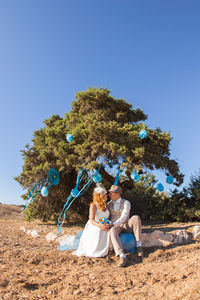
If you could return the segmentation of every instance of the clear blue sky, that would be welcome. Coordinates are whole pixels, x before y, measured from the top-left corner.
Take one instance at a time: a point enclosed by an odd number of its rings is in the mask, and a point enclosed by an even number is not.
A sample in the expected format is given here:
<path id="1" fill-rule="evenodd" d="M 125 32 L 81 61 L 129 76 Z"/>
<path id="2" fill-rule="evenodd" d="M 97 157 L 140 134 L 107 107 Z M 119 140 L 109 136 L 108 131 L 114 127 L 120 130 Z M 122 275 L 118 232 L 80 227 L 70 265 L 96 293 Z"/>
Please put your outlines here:
<path id="1" fill-rule="evenodd" d="M 135 107 L 140 106 L 149 117 L 147 123 L 152 128 L 160 127 L 164 130 L 170 132 L 173 137 L 171 148 L 171 157 L 177 159 L 180 165 L 180 169 L 185 175 L 185 185 L 189 178 L 200 166 L 199 150 L 200 146 L 199 130 L 200 94 L 200 0 L 195 0 L 88 0 L 0 0 L 0 138 L 1 142 L 0 153 L 0 203 L 24 203 L 20 198 L 22 191 L 19 185 L 12 178 L 21 172 L 23 162 L 19 151 L 31 140 L 34 130 L 38 129 L 43 126 L 43 120 L 57 113 L 64 117 L 64 113 L 69 111 L 77 91 L 86 89 L 90 86 L 105 87 L 111 90 L 111 94 L 117 98 L 123 98 Z"/>

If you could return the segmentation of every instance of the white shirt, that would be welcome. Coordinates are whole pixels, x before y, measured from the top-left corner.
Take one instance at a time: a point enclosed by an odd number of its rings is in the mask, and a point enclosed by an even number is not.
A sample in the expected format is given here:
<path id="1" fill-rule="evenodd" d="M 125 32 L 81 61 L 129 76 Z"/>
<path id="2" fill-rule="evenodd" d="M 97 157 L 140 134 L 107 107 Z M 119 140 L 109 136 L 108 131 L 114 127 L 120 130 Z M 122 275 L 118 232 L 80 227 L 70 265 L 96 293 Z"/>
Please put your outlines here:
<path id="1" fill-rule="evenodd" d="M 121 215 L 120 218 L 113 222 L 114 227 L 120 226 L 121 224 L 125 222 L 126 218 L 127 218 L 131 208 L 130 203 L 130 202 L 126 200 L 124 203 L 124 207 Z M 113 210 L 118 211 L 120 208 L 121 197 L 115 201 L 112 201 L 113 206 Z"/>

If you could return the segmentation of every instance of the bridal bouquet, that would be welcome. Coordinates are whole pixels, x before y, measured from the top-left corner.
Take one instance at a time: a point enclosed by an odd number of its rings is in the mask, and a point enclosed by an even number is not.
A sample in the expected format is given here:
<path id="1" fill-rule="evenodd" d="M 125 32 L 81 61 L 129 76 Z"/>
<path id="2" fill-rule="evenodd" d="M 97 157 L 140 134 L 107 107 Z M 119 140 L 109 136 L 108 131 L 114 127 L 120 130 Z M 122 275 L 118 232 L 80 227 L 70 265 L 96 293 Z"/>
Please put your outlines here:
<path id="1" fill-rule="evenodd" d="M 104 224 L 110 224 L 111 222 L 111 221 L 104 217 L 103 217 L 99 219 L 99 223 L 102 224 L 106 225 Z"/>

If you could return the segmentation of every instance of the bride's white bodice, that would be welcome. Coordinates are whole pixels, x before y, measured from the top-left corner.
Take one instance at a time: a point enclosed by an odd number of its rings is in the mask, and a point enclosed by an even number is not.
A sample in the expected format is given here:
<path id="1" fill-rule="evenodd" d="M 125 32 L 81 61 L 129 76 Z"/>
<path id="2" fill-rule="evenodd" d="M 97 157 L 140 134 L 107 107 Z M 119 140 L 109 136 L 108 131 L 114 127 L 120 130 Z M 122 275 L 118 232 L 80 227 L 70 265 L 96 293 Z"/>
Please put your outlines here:
<path id="1" fill-rule="evenodd" d="M 103 218 L 104 217 L 108 219 L 110 214 L 108 209 L 107 209 L 104 211 L 100 211 L 97 206 L 95 217 L 95 221 L 97 221 L 98 222 L 100 218 Z"/>

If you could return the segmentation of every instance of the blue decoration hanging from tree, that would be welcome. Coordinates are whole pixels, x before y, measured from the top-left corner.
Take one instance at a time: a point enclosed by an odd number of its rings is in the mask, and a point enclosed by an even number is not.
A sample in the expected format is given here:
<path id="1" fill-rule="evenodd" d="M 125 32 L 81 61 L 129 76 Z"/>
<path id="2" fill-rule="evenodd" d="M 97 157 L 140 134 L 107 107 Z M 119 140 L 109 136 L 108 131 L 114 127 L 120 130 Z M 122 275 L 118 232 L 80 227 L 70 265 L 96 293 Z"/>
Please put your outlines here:
<path id="1" fill-rule="evenodd" d="M 82 188 L 80 191 L 78 188 L 79 186 L 84 177 L 84 172 L 86 172 L 87 171 L 83 168 L 78 174 L 77 178 L 76 185 L 72 190 L 59 216 L 57 226 L 58 235 L 60 236 L 61 234 L 62 225 L 63 225 L 65 220 L 66 214 L 67 211 L 75 200 L 76 199 L 80 196 L 84 194 L 85 192 L 93 182 L 97 182 L 95 180 L 100 180 L 100 177 L 97 175 L 100 175 L 99 172 L 101 165 L 100 165 L 98 169 L 93 176 L 89 178 L 89 179 Z M 60 223 L 61 218 L 62 218 L 62 222 Z M 101 181 L 97 181 L 99 182 Z"/>
<path id="2" fill-rule="evenodd" d="M 67 133 L 66 138 L 69 143 L 73 141 L 73 135 L 72 134 L 68 134 Z"/>
<path id="3" fill-rule="evenodd" d="M 114 184 L 112 185 L 117 186 L 118 184 L 118 182 L 121 175 L 123 171 L 123 169 L 119 169 L 121 168 L 119 166 L 117 173 L 117 174 L 115 178 Z"/>
<path id="4" fill-rule="evenodd" d="M 57 170 L 52 168 L 49 170 L 48 176 L 51 184 L 52 185 L 58 185 L 59 183 L 59 174 Z"/>
<path id="5" fill-rule="evenodd" d="M 48 188 L 46 187 L 42 187 L 41 191 L 41 195 L 44 197 L 47 197 L 48 195 Z"/>
<path id="6" fill-rule="evenodd" d="M 102 178 L 100 174 L 98 172 L 97 174 L 93 176 L 93 181 L 96 183 L 98 183 L 102 181 Z"/>
<path id="7" fill-rule="evenodd" d="M 40 194 L 44 197 L 47 197 L 48 195 L 48 191 L 51 186 L 59 184 L 59 175 L 58 171 L 52 168 L 51 168 L 48 173 L 48 178 L 43 178 L 38 181 L 35 185 L 31 191 L 28 196 L 28 201 L 27 203 L 23 208 L 24 211 L 28 206 L 34 199 L 36 195 Z M 47 188 L 46 186 L 47 184 Z"/>
<path id="8" fill-rule="evenodd" d="M 136 182 L 140 180 L 141 176 L 137 173 L 138 172 L 134 170 L 131 175 L 132 180 Z"/>
<path id="9" fill-rule="evenodd" d="M 141 178 L 142 177 L 138 174 L 139 175 L 135 176 L 133 180 L 136 182 L 138 182 Z"/>
<path id="10" fill-rule="evenodd" d="M 159 192 L 165 191 L 164 190 L 164 186 L 160 183 L 158 183 L 156 187 Z"/>
<path id="11" fill-rule="evenodd" d="M 171 176 L 167 176 L 166 181 L 168 184 L 172 184 L 174 180 L 175 179 Z"/>
<path id="12" fill-rule="evenodd" d="M 147 137 L 147 134 L 148 136 L 147 130 L 143 129 L 144 130 L 140 130 L 139 135 L 140 139 L 143 139 Z"/>

